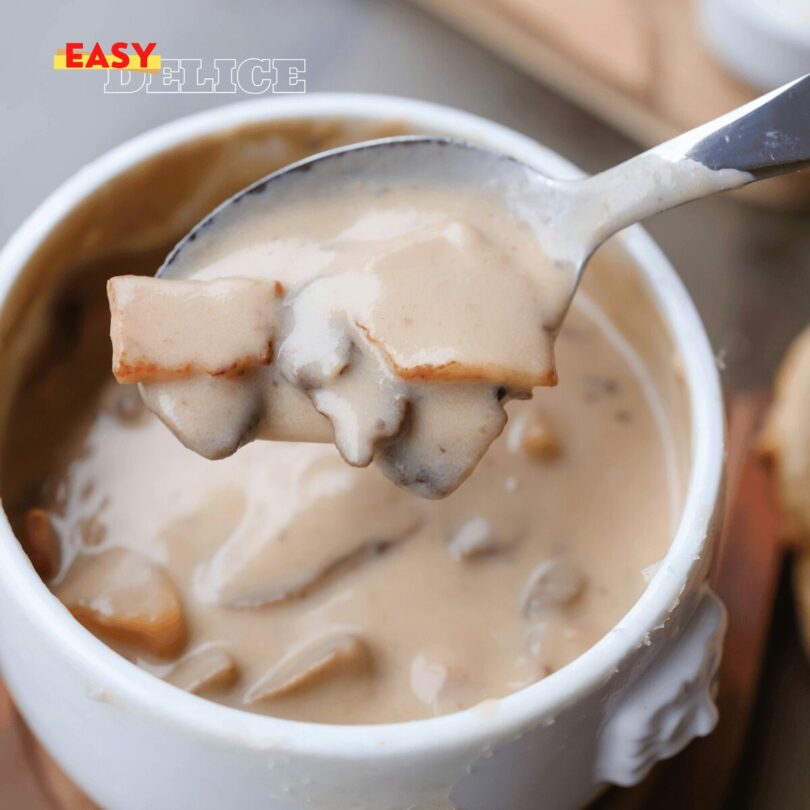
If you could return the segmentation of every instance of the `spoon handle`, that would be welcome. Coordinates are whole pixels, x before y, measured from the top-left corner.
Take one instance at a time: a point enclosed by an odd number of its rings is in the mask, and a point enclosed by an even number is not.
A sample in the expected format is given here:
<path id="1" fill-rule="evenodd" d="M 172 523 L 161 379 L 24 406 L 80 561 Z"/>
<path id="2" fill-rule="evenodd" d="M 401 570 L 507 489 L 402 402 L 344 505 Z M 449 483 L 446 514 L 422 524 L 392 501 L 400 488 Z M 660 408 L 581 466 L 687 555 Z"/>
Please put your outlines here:
<path id="1" fill-rule="evenodd" d="M 734 169 L 751 174 L 755 180 L 790 172 L 810 165 L 810 75 L 806 75 L 730 113 L 669 142 L 673 148 L 687 146 L 684 156 L 696 161 L 713 170 Z M 657 149 L 665 149 L 666 143 Z"/>
<path id="2" fill-rule="evenodd" d="M 810 75 L 806 75 L 739 108 L 660 145 L 619 165 L 579 183 L 582 201 L 597 198 L 602 201 L 600 207 L 579 206 L 588 221 L 584 226 L 592 235 L 591 248 L 595 247 L 614 233 L 653 214 L 717 192 L 742 186 L 758 180 L 810 166 Z"/>

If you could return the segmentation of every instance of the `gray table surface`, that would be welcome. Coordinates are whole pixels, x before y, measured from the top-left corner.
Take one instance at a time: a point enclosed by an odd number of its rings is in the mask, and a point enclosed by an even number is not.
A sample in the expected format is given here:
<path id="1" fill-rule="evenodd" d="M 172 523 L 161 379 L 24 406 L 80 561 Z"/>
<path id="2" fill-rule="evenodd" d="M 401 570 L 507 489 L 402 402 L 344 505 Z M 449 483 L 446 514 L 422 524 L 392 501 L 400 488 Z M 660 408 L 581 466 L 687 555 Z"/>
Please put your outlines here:
<path id="1" fill-rule="evenodd" d="M 171 119 L 234 99 L 216 95 L 104 95 L 100 76 L 52 71 L 51 54 L 67 41 L 156 40 L 165 56 L 307 58 L 308 91 L 368 91 L 410 96 L 452 105 L 492 118 L 542 141 L 591 173 L 630 157 L 638 148 L 631 141 L 407 3 L 381 0 L 246 0 L 231 3 L 214 0 L 144 0 L 128 4 L 97 0 L 31 0 L 3 6 L 5 36 L 0 56 L 4 79 L 0 87 L 0 244 L 51 189 L 87 161 L 133 135 Z M 730 391 L 767 385 L 790 339 L 810 320 L 810 221 L 807 214 L 789 215 L 754 209 L 733 200 L 714 198 L 657 216 L 647 226 L 679 270 L 698 307 L 717 352 L 724 358 L 724 380 Z M 747 761 L 730 806 L 737 808 L 805 808 L 810 806 L 810 669 L 800 653 L 787 599 L 783 597 L 768 658 L 765 693 L 759 707 Z"/>

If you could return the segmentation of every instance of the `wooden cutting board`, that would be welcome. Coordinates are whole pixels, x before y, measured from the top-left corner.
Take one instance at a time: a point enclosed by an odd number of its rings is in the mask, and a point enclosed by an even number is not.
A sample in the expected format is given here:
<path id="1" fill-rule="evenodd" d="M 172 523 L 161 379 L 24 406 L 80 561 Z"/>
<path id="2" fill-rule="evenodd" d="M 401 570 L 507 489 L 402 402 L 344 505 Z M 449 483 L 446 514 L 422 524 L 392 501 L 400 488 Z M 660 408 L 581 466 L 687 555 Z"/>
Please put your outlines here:
<path id="1" fill-rule="evenodd" d="M 767 408 L 768 396 L 752 394 L 737 396 L 731 406 L 727 494 L 727 517 L 719 542 L 711 577 L 712 584 L 729 609 L 729 625 L 719 679 L 718 701 L 721 720 L 714 734 L 694 743 L 672 761 L 660 764 L 643 784 L 628 790 L 613 789 L 597 802 L 596 810 L 684 810 L 719 810 L 731 784 L 737 763 L 742 753 L 756 694 L 783 555 L 779 537 L 779 520 L 768 472 L 755 453 L 755 442 Z M 29 733 L 0 684 L 0 806 L 5 810 L 89 810 L 95 806 L 74 787 Z"/>
<path id="2" fill-rule="evenodd" d="M 441 18 L 648 148 L 755 99 L 761 92 L 732 76 L 705 46 L 697 26 L 696 0 L 413 0 Z M 810 171 L 758 183 L 734 194 L 762 204 L 791 208 L 810 205 Z"/>

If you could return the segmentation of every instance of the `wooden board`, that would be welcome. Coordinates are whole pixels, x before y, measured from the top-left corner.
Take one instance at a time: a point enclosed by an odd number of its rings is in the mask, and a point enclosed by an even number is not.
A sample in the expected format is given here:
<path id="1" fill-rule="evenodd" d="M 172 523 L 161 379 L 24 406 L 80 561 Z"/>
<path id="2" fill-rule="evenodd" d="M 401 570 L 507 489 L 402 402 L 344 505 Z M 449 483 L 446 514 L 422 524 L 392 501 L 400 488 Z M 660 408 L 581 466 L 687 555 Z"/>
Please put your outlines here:
<path id="1" fill-rule="evenodd" d="M 727 493 L 727 518 L 720 538 L 711 576 L 712 585 L 727 605 L 730 619 L 719 679 L 718 701 L 721 719 L 715 733 L 692 744 L 672 761 L 659 764 L 645 783 L 628 790 L 614 789 L 596 803 L 598 810 L 644 810 L 653 806 L 658 810 L 720 810 L 743 749 L 757 690 L 783 553 L 779 538 L 779 520 L 767 471 L 756 455 L 754 444 L 767 407 L 767 396 L 753 394 L 736 397 L 731 409 Z M 0 684 L 0 795 L 2 810 L 91 810 L 93 806 L 68 780 L 24 726 Z"/>
<path id="2" fill-rule="evenodd" d="M 420 5 L 595 114 L 648 148 L 708 121 L 755 98 L 760 92 L 732 76 L 704 46 L 697 26 L 694 0 L 413 0 Z M 810 204 L 810 173 L 805 172 L 758 183 L 735 194 L 759 203 L 794 208 Z"/>

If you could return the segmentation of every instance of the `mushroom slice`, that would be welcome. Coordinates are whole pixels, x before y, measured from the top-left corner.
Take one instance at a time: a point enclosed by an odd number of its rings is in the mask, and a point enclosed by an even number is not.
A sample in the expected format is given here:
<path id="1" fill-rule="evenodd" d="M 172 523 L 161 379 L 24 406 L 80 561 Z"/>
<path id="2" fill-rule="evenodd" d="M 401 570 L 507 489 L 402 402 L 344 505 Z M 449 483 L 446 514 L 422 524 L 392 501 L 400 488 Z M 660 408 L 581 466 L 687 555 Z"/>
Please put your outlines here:
<path id="1" fill-rule="evenodd" d="M 484 239 L 470 248 L 476 231 L 456 222 L 439 237 L 411 244 L 380 259 L 369 273 L 379 279 L 379 292 L 365 312 L 358 313 L 356 321 L 371 342 L 380 347 L 398 376 L 407 380 L 488 382 L 492 385 L 527 389 L 556 383 L 551 332 L 543 326 L 544 301 L 538 296 L 538 282 L 509 255 Z M 500 290 L 497 296 L 492 296 L 492 289 Z"/>
<path id="2" fill-rule="evenodd" d="M 169 683 L 193 694 L 199 694 L 205 691 L 216 688 L 228 688 L 236 682 L 238 675 L 237 665 L 231 655 L 216 647 L 208 647 L 190 653 L 181 659 L 177 663 L 163 679 Z"/>
<path id="3" fill-rule="evenodd" d="M 43 580 L 48 580 L 57 572 L 60 553 L 59 537 L 53 525 L 50 512 L 41 508 L 32 508 L 25 515 L 21 543 L 35 570 Z"/>
<path id="4" fill-rule="evenodd" d="M 501 433 L 506 422 L 506 415 L 496 390 L 489 383 L 471 382 L 439 383 L 429 386 L 411 401 L 405 425 L 399 434 L 380 444 L 375 460 L 385 475 L 397 484 L 424 498 L 439 499 L 451 494 L 471 473 L 494 439 Z"/>
<path id="5" fill-rule="evenodd" d="M 547 417 L 535 407 L 529 415 L 522 427 L 521 445 L 523 449 L 531 458 L 541 461 L 552 461 L 559 457 L 561 450 L 558 438 Z"/>
<path id="6" fill-rule="evenodd" d="M 580 567 L 570 560 L 562 557 L 553 557 L 542 562 L 534 568 L 520 596 L 521 611 L 526 618 L 535 618 L 548 608 L 558 608 L 570 604 L 584 591 L 586 579 Z"/>
<path id="7" fill-rule="evenodd" d="M 273 343 L 282 289 L 278 283 L 253 279 L 233 278 L 204 281 L 178 281 L 136 276 L 119 276 L 108 280 L 108 293 L 111 315 L 111 339 L 113 346 L 113 373 L 120 383 L 150 382 L 181 378 L 201 373 L 219 376 L 237 376 L 253 366 L 269 364 L 273 358 Z"/>
<path id="8" fill-rule="evenodd" d="M 287 653 L 245 693 L 244 703 L 249 704 L 275 700 L 315 687 L 324 681 L 338 678 L 367 676 L 371 671 L 373 662 L 370 646 L 355 631 L 335 630 L 313 639 L 308 639 Z"/>
<path id="9" fill-rule="evenodd" d="M 129 644 L 160 657 L 173 657 L 185 644 L 186 630 L 183 613 L 177 593 L 170 580 L 160 568 L 141 555 L 124 549 L 116 548 L 96 554 L 78 556 L 64 579 L 55 589 L 56 595 L 82 624 L 96 634 Z"/>
<path id="10" fill-rule="evenodd" d="M 231 455 L 241 446 L 254 438 L 262 420 L 263 408 L 261 385 L 256 373 L 249 373 L 239 380 L 199 375 L 191 378 L 144 384 L 140 388 L 145 404 L 167 425 L 184 446 L 209 459 L 219 459 Z"/>
<path id="11" fill-rule="evenodd" d="M 294 488 L 295 498 L 249 514 L 213 556 L 198 568 L 195 577 L 195 590 L 201 601 L 239 608 L 253 608 L 303 597 L 328 579 L 351 567 L 376 556 L 413 535 L 424 522 L 423 505 L 394 486 L 373 469 L 359 469 L 346 466 L 336 454 L 317 458 L 300 472 Z"/>

